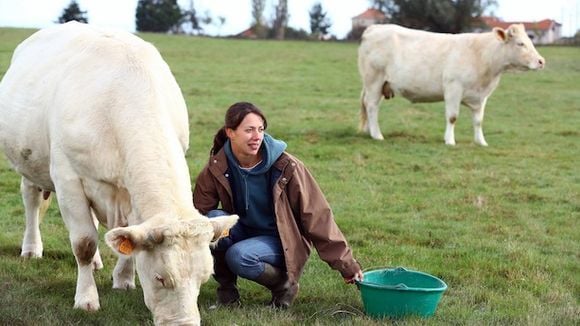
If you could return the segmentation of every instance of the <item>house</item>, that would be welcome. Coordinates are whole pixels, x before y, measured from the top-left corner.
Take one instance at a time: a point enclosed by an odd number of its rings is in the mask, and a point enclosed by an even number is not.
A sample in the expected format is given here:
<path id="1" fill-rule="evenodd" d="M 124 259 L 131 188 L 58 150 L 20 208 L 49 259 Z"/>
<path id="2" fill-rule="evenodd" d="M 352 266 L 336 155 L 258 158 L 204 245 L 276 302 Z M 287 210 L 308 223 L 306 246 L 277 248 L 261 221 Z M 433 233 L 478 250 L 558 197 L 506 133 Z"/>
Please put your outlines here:
<path id="1" fill-rule="evenodd" d="M 499 27 L 505 29 L 511 24 L 520 23 L 524 24 L 526 30 L 530 38 L 534 44 L 550 44 L 555 42 L 561 38 L 561 24 L 551 19 L 546 19 L 535 22 L 529 22 L 517 21 L 507 22 L 495 17 L 484 16 L 480 17 L 480 24 L 474 25 L 474 31 L 479 32 L 491 30 L 494 27 Z"/>
<path id="2" fill-rule="evenodd" d="M 252 27 L 249 28 L 239 33 L 234 35 L 233 37 L 236 38 L 253 39 L 257 39 L 258 37 L 256 33 L 254 31 Z"/>
<path id="3" fill-rule="evenodd" d="M 381 10 L 370 8 L 362 13 L 352 18 L 352 30 L 363 29 L 373 24 L 385 23 L 388 17 Z"/>

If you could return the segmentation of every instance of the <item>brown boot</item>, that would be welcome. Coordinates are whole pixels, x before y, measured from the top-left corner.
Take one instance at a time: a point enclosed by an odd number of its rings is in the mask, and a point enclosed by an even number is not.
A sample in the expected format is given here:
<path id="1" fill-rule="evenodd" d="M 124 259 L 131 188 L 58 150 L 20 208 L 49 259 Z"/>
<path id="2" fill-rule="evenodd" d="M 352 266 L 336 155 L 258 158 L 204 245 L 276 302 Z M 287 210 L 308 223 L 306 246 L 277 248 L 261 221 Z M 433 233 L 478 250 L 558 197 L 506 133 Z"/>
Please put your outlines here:
<path id="1" fill-rule="evenodd" d="M 218 304 L 223 305 L 240 305 L 240 296 L 236 286 L 237 276 L 229 268 L 225 259 L 225 251 L 216 251 L 212 250 L 212 254 L 214 258 L 214 272 L 213 277 L 218 283 L 217 294 Z"/>
<path id="2" fill-rule="evenodd" d="M 264 286 L 270 290 L 272 294 L 272 298 L 268 305 L 273 307 L 285 309 L 289 307 L 297 296 L 299 288 L 299 284 L 295 282 L 291 282 L 288 278 L 287 273 L 284 271 L 265 262 L 265 267 L 264 271 L 255 281 L 259 284 Z"/>

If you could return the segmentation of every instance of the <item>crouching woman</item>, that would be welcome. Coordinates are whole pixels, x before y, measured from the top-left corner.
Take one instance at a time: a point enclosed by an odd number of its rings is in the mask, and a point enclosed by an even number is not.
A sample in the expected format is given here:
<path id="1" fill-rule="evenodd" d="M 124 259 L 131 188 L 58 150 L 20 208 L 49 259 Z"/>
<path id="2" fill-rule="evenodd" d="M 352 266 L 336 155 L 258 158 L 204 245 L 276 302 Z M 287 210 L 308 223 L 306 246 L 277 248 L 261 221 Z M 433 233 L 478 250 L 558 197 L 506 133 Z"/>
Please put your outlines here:
<path id="1" fill-rule="evenodd" d="M 310 253 L 312 244 L 316 249 L 320 258 L 340 273 L 347 283 L 353 283 L 356 278 L 362 280 L 363 273 L 344 237 L 334 220 L 331 209 L 316 181 L 300 160 L 285 152 L 286 144 L 265 133 L 267 121 L 260 109 L 250 103 L 240 102 L 232 105 L 226 112 L 224 126 L 216 133 L 209 161 L 197 178 L 194 190 L 194 205 L 201 213 L 211 217 L 227 214 L 237 214 L 240 218 L 227 237 L 222 238 L 212 250 L 214 258 L 214 278 L 218 282 L 217 295 L 218 303 L 224 305 L 239 304 L 240 297 L 236 284 L 237 276 L 259 283 L 271 291 L 272 298 L 269 304 L 274 307 L 285 308 L 290 306 L 298 293 L 299 286 L 298 282 Z"/>

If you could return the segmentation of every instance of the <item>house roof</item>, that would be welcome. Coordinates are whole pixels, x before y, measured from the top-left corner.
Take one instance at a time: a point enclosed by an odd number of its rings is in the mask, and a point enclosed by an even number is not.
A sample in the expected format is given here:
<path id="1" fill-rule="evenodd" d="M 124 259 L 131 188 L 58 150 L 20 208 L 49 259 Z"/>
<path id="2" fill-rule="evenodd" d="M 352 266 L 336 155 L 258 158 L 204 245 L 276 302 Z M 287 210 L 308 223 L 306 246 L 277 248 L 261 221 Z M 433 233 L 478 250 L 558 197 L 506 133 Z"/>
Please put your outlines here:
<path id="1" fill-rule="evenodd" d="M 256 39 L 257 37 L 257 36 L 250 26 L 249 28 L 235 35 L 235 37 L 244 38 Z"/>
<path id="2" fill-rule="evenodd" d="M 362 13 L 352 18 L 353 19 L 366 19 L 383 20 L 387 17 L 386 16 L 382 11 L 372 8 L 368 9 Z"/>
<path id="3" fill-rule="evenodd" d="M 482 16 L 480 18 L 483 23 L 491 28 L 495 27 L 499 27 L 505 29 L 507 29 L 510 25 L 519 23 L 523 24 L 526 30 L 547 30 L 551 29 L 554 25 L 556 26 L 560 26 L 562 25 L 554 20 L 546 19 L 539 21 L 533 22 L 517 21 L 507 22 L 500 19 L 496 17 Z"/>

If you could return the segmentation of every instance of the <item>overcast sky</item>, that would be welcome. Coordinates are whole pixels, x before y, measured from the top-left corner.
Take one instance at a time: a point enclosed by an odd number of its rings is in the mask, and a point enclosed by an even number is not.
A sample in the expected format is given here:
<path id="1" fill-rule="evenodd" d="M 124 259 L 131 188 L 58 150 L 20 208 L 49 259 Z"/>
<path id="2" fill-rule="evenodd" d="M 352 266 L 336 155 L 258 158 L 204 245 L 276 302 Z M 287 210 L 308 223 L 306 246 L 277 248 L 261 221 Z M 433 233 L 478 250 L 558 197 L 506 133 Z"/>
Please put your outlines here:
<path id="1" fill-rule="evenodd" d="M 553 19 L 562 24 L 562 34 L 566 36 L 573 35 L 580 27 L 580 0 L 498 0 L 499 5 L 495 11 L 495 15 L 506 21 L 536 21 L 544 19 Z M 303 29 L 309 32 L 309 19 L 308 12 L 316 2 L 320 2 L 332 22 L 331 33 L 340 38 L 344 38 L 351 28 L 351 18 L 365 10 L 369 5 L 369 0 L 288 0 L 290 17 L 289 22 L 290 27 Z M 68 6 L 71 0 L 0 0 L 0 27 L 21 27 L 42 28 L 52 25 L 62 13 L 63 9 Z M 225 17 L 225 24 L 220 27 L 216 25 L 204 27 L 208 34 L 230 35 L 238 33 L 246 29 L 251 24 L 251 0 L 193 0 L 197 13 L 203 15 L 206 11 L 214 18 Z M 137 0 L 76 0 L 82 10 L 86 11 L 90 23 L 119 28 L 131 31 L 135 31 L 135 11 Z M 272 17 L 272 7 L 276 0 L 267 0 L 267 10 L 265 15 L 268 20 Z M 190 8 L 190 0 L 178 0 L 180 6 L 184 9 Z"/>

